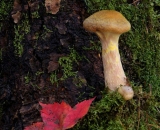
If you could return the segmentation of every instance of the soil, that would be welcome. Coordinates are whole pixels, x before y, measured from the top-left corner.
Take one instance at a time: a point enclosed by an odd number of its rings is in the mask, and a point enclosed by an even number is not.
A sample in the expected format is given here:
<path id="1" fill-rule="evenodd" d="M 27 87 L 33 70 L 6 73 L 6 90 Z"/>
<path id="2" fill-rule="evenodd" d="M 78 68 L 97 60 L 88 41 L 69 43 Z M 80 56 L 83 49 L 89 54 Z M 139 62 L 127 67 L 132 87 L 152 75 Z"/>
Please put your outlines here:
<path id="1" fill-rule="evenodd" d="M 97 96 L 96 100 L 101 99 L 101 92 L 104 88 L 104 83 L 102 61 L 101 62 L 100 52 L 95 50 L 85 50 L 84 47 L 89 48 L 93 45 L 89 42 L 92 40 L 98 41 L 96 34 L 87 33 L 83 28 L 82 24 L 84 19 L 88 16 L 84 0 L 61 0 L 60 10 L 55 14 L 46 13 L 46 10 L 44 4 L 44 0 L 30 0 L 34 7 L 29 7 L 26 0 L 21 0 L 21 13 L 27 14 L 30 27 L 30 32 L 24 35 L 24 39 L 21 43 L 24 47 L 22 56 L 15 56 L 15 49 L 13 43 L 15 35 L 14 28 L 14 24 L 20 24 L 23 18 L 20 19 L 18 23 L 14 23 L 11 14 L 8 20 L 2 21 L 4 25 L 0 34 L 0 46 L 3 50 L 2 60 L 0 62 L 0 104 L 2 104 L 2 115 L 0 123 L 0 130 L 23 130 L 25 126 L 31 125 L 34 122 L 41 121 L 40 112 L 39 114 L 40 107 L 38 102 L 48 103 L 59 102 L 63 100 L 73 106 L 78 102 L 92 97 Z M 74 63 L 73 68 L 76 73 L 76 76 L 68 78 L 57 83 L 51 83 L 50 77 L 52 72 L 56 71 L 59 78 L 62 77 L 63 73 L 62 67 L 58 63 L 59 58 L 70 54 L 70 48 L 74 48 L 79 56 L 86 57 L 79 60 L 78 63 Z M 80 86 L 76 86 L 79 81 L 75 81 L 75 77 L 79 77 L 83 82 Z M 39 17 L 37 18 L 33 18 L 31 13 L 35 11 L 38 11 Z M 30 78 L 26 84 L 27 76 Z M 39 38 L 34 38 L 36 34 Z M 46 27 L 49 31 L 46 31 Z"/>

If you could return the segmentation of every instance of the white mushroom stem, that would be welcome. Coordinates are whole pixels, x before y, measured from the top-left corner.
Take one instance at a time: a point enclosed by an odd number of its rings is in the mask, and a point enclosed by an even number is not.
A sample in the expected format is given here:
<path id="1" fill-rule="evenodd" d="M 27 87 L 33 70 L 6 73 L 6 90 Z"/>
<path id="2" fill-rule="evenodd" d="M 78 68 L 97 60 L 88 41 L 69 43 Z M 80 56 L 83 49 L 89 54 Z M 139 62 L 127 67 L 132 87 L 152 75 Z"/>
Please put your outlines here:
<path id="1" fill-rule="evenodd" d="M 116 91 L 118 88 L 118 92 L 122 95 L 125 100 L 128 100 L 132 98 L 134 94 L 133 89 L 129 86 L 128 85 L 127 81 L 126 76 L 123 69 L 120 57 L 118 43 L 120 34 L 110 33 L 112 32 L 106 32 L 102 34 L 100 32 L 96 32 L 96 33 L 99 37 L 102 45 L 102 58 L 104 70 L 105 84 L 105 86 L 109 88 L 110 91 Z"/>
<path id="2" fill-rule="evenodd" d="M 126 78 L 122 65 L 119 52 L 118 46 L 119 34 L 115 34 L 108 32 L 103 32 L 103 36 L 101 33 L 97 32 L 96 32 L 100 39 L 102 46 L 102 57 L 104 70 L 105 84 L 109 89 L 109 90 L 113 91 L 117 90 L 117 89 L 121 84 L 122 86 L 127 84 L 126 82 Z"/>

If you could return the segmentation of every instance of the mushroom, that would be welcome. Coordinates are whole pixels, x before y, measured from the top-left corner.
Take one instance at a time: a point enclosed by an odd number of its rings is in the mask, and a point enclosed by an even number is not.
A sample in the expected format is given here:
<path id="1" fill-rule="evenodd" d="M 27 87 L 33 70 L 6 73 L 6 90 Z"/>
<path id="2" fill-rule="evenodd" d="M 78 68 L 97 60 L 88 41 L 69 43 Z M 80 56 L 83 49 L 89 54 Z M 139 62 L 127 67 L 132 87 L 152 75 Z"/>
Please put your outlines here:
<path id="1" fill-rule="evenodd" d="M 132 98 L 134 94 L 132 87 L 130 87 L 123 69 L 120 57 L 118 46 L 118 41 L 121 34 L 126 32 L 130 30 L 131 26 L 130 24 L 124 16 L 120 13 L 116 11 L 112 10 L 103 10 L 98 12 L 97 12 L 85 19 L 83 23 L 83 26 L 87 31 L 96 33 L 98 36 L 101 42 L 102 46 L 102 56 L 103 66 L 104 72 L 105 86 L 109 88 L 109 91 L 116 91 L 118 88 L 118 92 L 122 95 L 125 100 L 128 100 Z"/>

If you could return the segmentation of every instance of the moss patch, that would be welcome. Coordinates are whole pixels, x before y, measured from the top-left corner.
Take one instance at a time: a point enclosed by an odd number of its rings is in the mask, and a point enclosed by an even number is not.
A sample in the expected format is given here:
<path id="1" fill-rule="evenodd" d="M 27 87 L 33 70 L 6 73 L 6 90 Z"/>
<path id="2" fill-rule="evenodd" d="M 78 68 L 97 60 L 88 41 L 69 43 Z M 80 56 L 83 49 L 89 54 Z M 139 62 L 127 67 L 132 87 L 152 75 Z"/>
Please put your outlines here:
<path id="1" fill-rule="evenodd" d="M 139 89 L 140 90 L 136 90 L 136 94 L 134 99 L 128 101 L 124 101 L 118 93 L 109 93 L 103 92 L 103 96 L 102 100 L 99 101 L 94 104 L 93 105 L 90 110 L 86 117 L 79 122 L 74 128 L 74 130 L 85 130 L 86 128 L 89 130 L 150 130 L 148 129 L 156 130 L 160 129 L 160 125 L 158 119 L 157 121 L 158 115 L 158 108 L 160 104 L 156 100 L 154 96 L 152 96 L 148 93 L 143 92 Z"/>
<path id="2" fill-rule="evenodd" d="M 0 20 L 7 20 L 5 19 L 9 18 L 13 5 L 13 1 L 3 0 L 1 0 L 0 3 L 0 8 L 1 6 L 0 11 Z"/>

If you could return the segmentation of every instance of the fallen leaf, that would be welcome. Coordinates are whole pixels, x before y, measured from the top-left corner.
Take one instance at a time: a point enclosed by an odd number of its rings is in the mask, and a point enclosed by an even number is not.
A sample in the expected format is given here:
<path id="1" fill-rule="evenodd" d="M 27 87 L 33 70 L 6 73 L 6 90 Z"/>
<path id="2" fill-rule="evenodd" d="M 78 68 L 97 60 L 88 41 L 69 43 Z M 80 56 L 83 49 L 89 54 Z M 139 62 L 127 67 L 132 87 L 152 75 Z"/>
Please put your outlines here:
<path id="1" fill-rule="evenodd" d="M 44 104 L 40 102 L 38 103 L 42 106 L 41 115 L 43 122 L 39 122 L 35 123 L 32 125 L 25 128 L 24 130 L 65 130 L 71 128 L 76 124 L 78 120 L 86 115 L 92 102 L 95 98 L 91 98 L 93 99 L 86 100 L 79 103 L 72 108 L 71 106 L 63 101 L 60 103 L 48 104 Z"/>
<path id="2" fill-rule="evenodd" d="M 47 68 L 48 69 L 48 73 L 53 72 L 53 71 L 58 69 L 59 65 L 59 63 L 54 61 L 49 61 L 49 64 Z"/>
<path id="3" fill-rule="evenodd" d="M 64 102 L 60 103 L 62 104 L 56 103 L 52 104 L 48 104 L 38 103 L 42 106 L 41 115 L 41 116 L 45 125 L 44 126 L 44 130 L 51 130 L 49 129 L 55 130 L 62 129 L 63 121 L 64 118 L 66 114 L 71 108 L 69 105 Z"/>
<path id="4" fill-rule="evenodd" d="M 48 73 L 53 72 L 53 71 L 58 69 L 59 65 L 58 61 L 59 59 L 59 57 L 63 56 L 63 54 L 51 53 L 50 55 L 50 59 L 49 64 L 47 68 L 48 69 Z"/>
<path id="5" fill-rule="evenodd" d="M 18 23 L 21 17 L 21 13 L 22 12 L 18 11 L 14 14 L 12 14 L 12 17 L 14 21 L 14 23 Z"/>
<path id="6" fill-rule="evenodd" d="M 47 14 L 48 13 L 55 14 L 59 11 L 60 5 L 61 0 L 45 0 L 45 5 Z"/>
<path id="7" fill-rule="evenodd" d="M 65 25 L 66 24 L 61 23 L 58 23 L 58 25 L 57 23 L 55 27 L 59 30 L 57 31 L 61 34 L 66 34 L 67 29 Z"/>
<path id="8" fill-rule="evenodd" d="M 51 53 L 50 56 L 50 60 L 53 61 L 57 62 L 58 61 L 60 57 L 64 56 L 64 54 Z"/>
<path id="9" fill-rule="evenodd" d="M 36 122 L 38 123 L 33 123 L 33 125 L 27 127 L 26 126 L 24 130 L 43 130 L 44 124 L 43 122 Z"/>
<path id="10" fill-rule="evenodd" d="M 21 5 L 19 0 L 14 0 L 13 7 L 13 11 L 21 11 L 22 9 Z"/>
<path id="11" fill-rule="evenodd" d="M 31 11 L 35 11 L 38 10 L 39 2 L 38 1 L 31 3 L 33 2 L 29 1 L 28 4 L 31 10 Z"/>
<path id="12" fill-rule="evenodd" d="M 76 124 L 79 119 L 86 115 L 92 102 L 95 98 L 91 98 L 93 99 L 86 100 L 82 102 L 77 104 L 74 108 L 71 108 L 68 104 L 64 102 L 51 104 L 48 104 L 38 103 L 42 106 L 41 115 L 42 118 L 44 123 L 44 130 L 63 130 L 71 128 Z"/>
<path id="13" fill-rule="evenodd" d="M 19 0 L 14 0 L 13 9 L 13 11 L 11 12 L 13 20 L 14 20 L 14 23 L 18 23 L 21 17 L 21 12 L 20 12 L 22 9 L 21 5 Z"/>
<path id="14" fill-rule="evenodd" d="M 92 102 L 95 98 L 91 98 L 93 99 L 86 100 L 77 104 L 76 107 L 75 105 L 73 109 L 72 107 L 72 110 L 68 112 L 66 117 L 63 122 L 64 122 L 63 125 L 63 129 L 68 129 L 73 127 L 78 121 L 78 120 L 86 115 Z"/>

